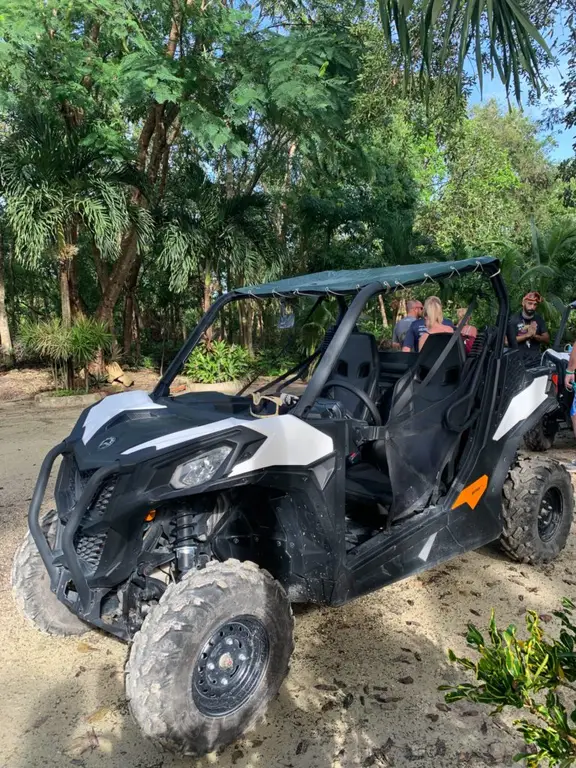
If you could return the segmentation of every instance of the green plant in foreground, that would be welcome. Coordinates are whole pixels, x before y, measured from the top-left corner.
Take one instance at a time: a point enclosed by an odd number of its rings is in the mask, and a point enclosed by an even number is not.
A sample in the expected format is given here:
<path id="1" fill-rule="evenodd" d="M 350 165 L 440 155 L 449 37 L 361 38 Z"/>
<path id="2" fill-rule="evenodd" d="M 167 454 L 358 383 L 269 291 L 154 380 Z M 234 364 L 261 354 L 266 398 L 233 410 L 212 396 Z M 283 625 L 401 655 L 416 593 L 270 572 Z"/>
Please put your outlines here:
<path id="1" fill-rule="evenodd" d="M 565 597 L 562 602 L 562 609 L 553 613 L 562 622 L 558 638 L 546 638 L 536 612 L 530 610 L 526 616 L 527 639 L 520 638 L 513 624 L 502 630 L 498 629 L 493 611 L 488 631 L 488 639 L 472 624 L 468 624 L 467 644 L 479 654 L 477 662 L 465 657 L 457 657 L 451 649 L 448 654 L 450 660 L 461 668 L 474 673 L 478 684 L 464 683 L 454 686 L 442 686 L 441 690 L 449 691 L 444 698 L 448 703 L 463 700 L 495 706 L 492 715 L 512 706 L 527 713 L 514 723 L 528 745 L 532 745 L 532 754 L 517 754 L 515 761 L 525 760 L 528 767 L 533 768 L 545 764 L 566 768 L 576 762 L 576 707 L 568 714 L 564 701 L 564 691 L 576 691 L 572 684 L 576 679 L 576 626 L 573 622 L 574 603 Z"/>

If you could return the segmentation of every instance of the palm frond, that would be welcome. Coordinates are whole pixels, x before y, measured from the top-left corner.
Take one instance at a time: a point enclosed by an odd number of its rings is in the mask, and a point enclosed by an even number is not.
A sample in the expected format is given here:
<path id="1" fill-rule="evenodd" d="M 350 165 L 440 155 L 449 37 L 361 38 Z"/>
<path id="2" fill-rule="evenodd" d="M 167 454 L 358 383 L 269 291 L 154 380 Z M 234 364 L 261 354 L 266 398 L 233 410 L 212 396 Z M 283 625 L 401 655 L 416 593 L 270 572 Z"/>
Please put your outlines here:
<path id="1" fill-rule="evenodd" d="M 461 87 L 466 60 L 472 50 L 481 90 L 484 60 L 488 59 L 509 92 L 511 88 L 520 103 L 522 78 L 526 77 L 539 97 L 543 83 L 539 60 L 539 51 L 552 58 L 548 45 L 523 8 L 514 0 L 424 0 L 422 6 L 416 6 L 414 0 L 379 0 L 380 14 L 385 37 L 389 43 L 398 41 L 408 75 L 411 71 L 416 47 L 421 55 L 421 76 L 424 81 L 433 72 L 436 38 L 443 29 L 438 65 L 443 68 L 456 45 L 457 75 L 458 86 Z M 413 43 L 411 37 L 413 28 L 418 28 L 417 47 Z"/>

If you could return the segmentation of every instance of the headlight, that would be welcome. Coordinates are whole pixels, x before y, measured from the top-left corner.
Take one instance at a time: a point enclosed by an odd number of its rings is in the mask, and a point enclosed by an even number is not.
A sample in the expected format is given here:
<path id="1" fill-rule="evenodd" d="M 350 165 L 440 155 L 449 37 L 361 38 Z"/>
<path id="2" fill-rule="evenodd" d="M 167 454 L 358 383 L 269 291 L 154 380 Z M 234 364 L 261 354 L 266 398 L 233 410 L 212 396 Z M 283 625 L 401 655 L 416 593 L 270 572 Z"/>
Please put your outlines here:
<path id="1" fill-rule="evenodd" d="M 228 446 L 221 446 L 212 449 L 178 466 L 172 476 L 170 483 L 172 487 L 179 489 L 193 487 L 210 480 L 222 464 L 232 451 L 232 447 Z"/>

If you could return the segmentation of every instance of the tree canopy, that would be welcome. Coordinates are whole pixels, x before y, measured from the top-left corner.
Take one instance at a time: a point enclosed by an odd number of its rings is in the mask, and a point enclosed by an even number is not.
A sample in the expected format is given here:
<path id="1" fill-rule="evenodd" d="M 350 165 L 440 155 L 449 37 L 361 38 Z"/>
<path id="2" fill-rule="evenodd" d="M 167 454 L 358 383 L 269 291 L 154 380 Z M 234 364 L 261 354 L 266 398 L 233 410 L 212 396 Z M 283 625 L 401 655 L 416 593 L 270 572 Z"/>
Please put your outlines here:
<path id="1" fill-rule="evenodd" d="M 543 74 L 551 56 L 544 39 L 565 7 L 505 0 L 397 0 L 365 1 L 284 0 L 277 2 L 162 0 L 72 0 L 68 3 L 6 0 L 0 20 L 0 343 L 9 351 L 25 323 L 61 317 L 65 326 L 84 316 L 93 317 L 111 331 L 129 359 L 158 344 L 175 344 L 217 294 L 232 287 L 325 268 L 355 268 L 459 258 L 476 253 L 501 255 L 519 271 L 542 266 L 533 247 L 533 231 L 551 243 L 559 226 L 570 230 L 574 184 L 571 164 L 558 168 L 550 158 L 551 140 L 518 108 L 505 109 L 493 101 L 471 108 L 469 90 L 493 72 L 513 95 L 534 99 L 548 88 Z M 255 329 L 264 321 L 249 304 L 221 330 L 229 341 L 242 340 L 252 349 Z M 552 249 L 548 266 L 557 272 L 573 262 L 571 238 L 560 251 Z M 560 300 L 570 291 L 548 273 L 546 289 Z"/>

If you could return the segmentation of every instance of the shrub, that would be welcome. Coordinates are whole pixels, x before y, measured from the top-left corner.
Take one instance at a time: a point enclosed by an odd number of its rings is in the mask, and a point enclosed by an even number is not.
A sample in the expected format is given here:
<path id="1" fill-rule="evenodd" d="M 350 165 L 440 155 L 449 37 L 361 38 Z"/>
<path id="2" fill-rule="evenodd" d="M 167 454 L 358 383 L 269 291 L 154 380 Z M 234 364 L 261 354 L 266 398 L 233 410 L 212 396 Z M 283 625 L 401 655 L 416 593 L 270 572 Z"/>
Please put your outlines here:
<path id="1" fill-rule="evenodd" d="M 242 379 L 248 374 L 253 363 L 249 354 L 244 348 L 222 341 L 213 341 L 209 348 L 204 344 L 200 344 L 194 349 L 185 366 L 185 375 L 199 383 L 212 384 Z"/>
<path id="2" fill-rule="evenodd" d="M 112 342 L 112 337 L 104 324 L 89 318 L 81 318 L 70 328 L 63 326 L 60 318 L 38 323 L 27 323 L 21 328 L 20 341 L 29 352 L 49 361 L 51 365 L 55 388 L 64 377 L 65 369 L 68 361 L 72 360 L 77 367 L 84 367 L 86 371 L 86 388 L 88 384 L 87 364 L 94 359 L 99 350 L 107 351 L 110 347 Z"/>
<path id="3" fill-rule="evenodd" d="M 508 706 L 525 711 L 526 716 L 515 720 L 515 726 L 532 752 L 518 755 L 514 761 L 525 760 L 528 768 L 536 768 L 546 761 L 548 765 L 566 768 L 576 762 L 576 707 L 568 714 L 561 694 L 568 690 L 575 692 L 572 684 L 576 679 L 576 626 L 573 622 L 574 602 L 564 597 L 561 610 L 553 613 L 562 622 L 558 638 L 546 638 L 538 616 L 533 610 L 526 614 L 527 639 L 518 638 L 516 626 L 512 625 L 503 630 L 497 629 L 494 612 L 488 630 L 487 640 L 473 624 L 468 625 L 467 644 L 479 654 L 476 662 L 465 657 L 459 658 L 450 650 L 449 659 L 461 668 L 474 673 L 477 684 L 463 683 L 456 686 L 443 686 L 440 690 L 449 690 L 445 697 L 448 703 L 462 700 L 491 705 L 495 708 L 492 714 L 498 713 Z"/>
<path id="4" fill-rule="evenodd" d="M 273 349 L 264 349 L 259 352 L 254 363 L 254 375 L 276 377 L 285 373 L 296 365 L 298 360 L 280 355 L 278 351 Z"/>

